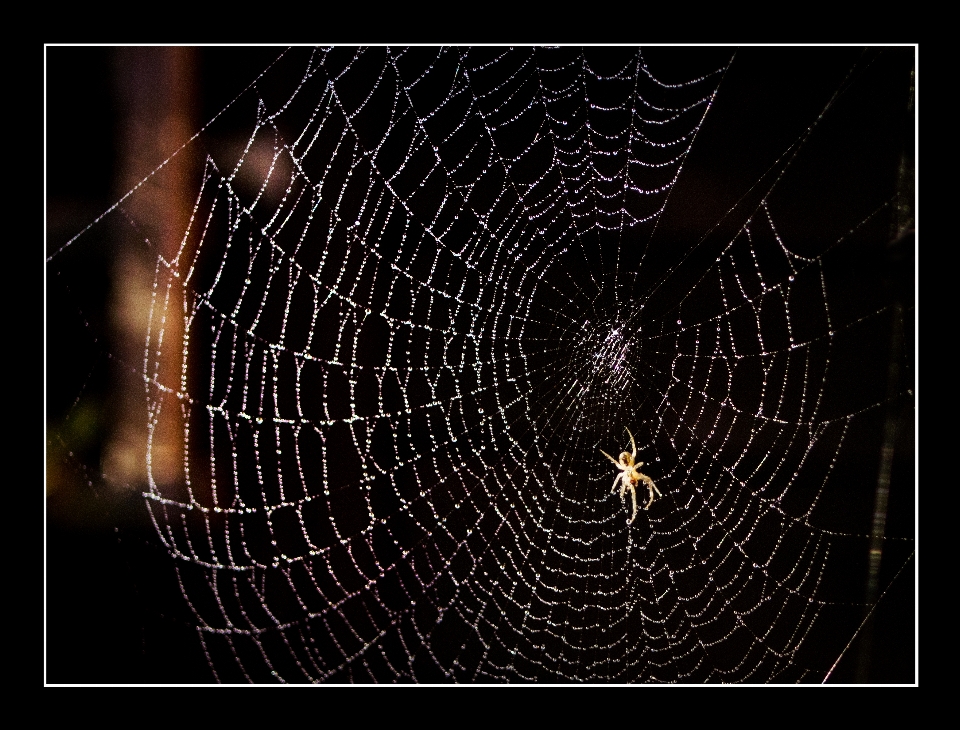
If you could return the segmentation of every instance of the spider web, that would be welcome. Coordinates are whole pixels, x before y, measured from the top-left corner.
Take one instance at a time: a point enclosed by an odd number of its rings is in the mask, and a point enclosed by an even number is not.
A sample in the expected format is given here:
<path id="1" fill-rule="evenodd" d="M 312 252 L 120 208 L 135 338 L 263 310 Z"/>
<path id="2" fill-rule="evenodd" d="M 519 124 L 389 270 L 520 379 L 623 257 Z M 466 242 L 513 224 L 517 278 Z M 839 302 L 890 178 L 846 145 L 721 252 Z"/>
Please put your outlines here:
<path id="1" fill-rule="evenodd" d="M 221 682 L 825 682 L 891 586 L 911 582 L 914 569 L 913 338 L 912 228 L 912 112 L 908 112 L 913 49 L 541 48 L 288 48 L 175 155 L 198 160 L 198 173 L 185 183 L 162 166 L 98 218 L 48 249 L 47 284 L 66 294 L 47 314 L 93 345 L 80 373 L 110 365 L 139 381 L 147 482 L 134 485 L 213 680 Z M 96 303 L 104 278 L 89 274 L 121 248 L 145 252 L 153 266 L 130 282 L 149 291 L 150 311 L 126 343 L 142 360 L 111 340 Z M 610 490 L 617 470 L 600 453 L 629 449 L 628 428 L 661 495 L 629 525 L 630 505 Z M 172 255 L 157 245 L 156 224 L 135 202 L 153 188 L 186 190 L 190 211 Z M 72 448 L 68 465 L 95 485 L 107 480 L 101 463 Z M 94 390 L 89 378 L 77 380 L 64 423 L 76 421 Z M 48 442 L 69 446 L 72 431 L 65 424 L 48 432 Z"/>

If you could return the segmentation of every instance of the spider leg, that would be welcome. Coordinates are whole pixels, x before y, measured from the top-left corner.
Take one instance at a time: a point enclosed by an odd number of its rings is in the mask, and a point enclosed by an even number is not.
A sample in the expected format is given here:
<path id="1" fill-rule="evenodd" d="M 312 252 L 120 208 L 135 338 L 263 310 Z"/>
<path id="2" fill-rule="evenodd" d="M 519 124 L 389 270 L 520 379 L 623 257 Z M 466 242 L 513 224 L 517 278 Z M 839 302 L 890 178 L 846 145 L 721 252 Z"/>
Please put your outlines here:
<path id="1" fill-rule="evenodd" d="M 627 524 L 632 524 L 637 514 L 638 509 L 636 499 L 636 491 L 635 487 L 631 483 L 631 491 L 633 511 L 630 519 Z"/>
<path id="2" fill-rule="evenodd" d="M 621 479 L 622 475 L 622 473 L 618 473 L 615 477 L 614 481 L 612 486 L 611 493 L 615 493 L 617 484 Z"/>
<path id="3" fill-rule="evenodd" d="M 645 505 L 644 509 L 648 509 L 654 500 L 654 493 L 662 497 L 662 495 L 655 485 L 653 480 L 645 475 L 642 475 L 645 483 L 648 489 L 648 500 Z"/>
<path id="4" fill-rule="evenodd" d="M 635 461 L 637 453 L 637 449 L 634 438 L 628 427 L 626 428 L 627 432 L 630 437 L 631 444 L 632 448 L 632 455 Z"/>
<path id="5" fill-rule="evenodd" d="M 600 450 L 601 455 L 602 454 L 619 467 L 621 467 L 621 466 L 620 462 L 615 459 L 611 456 L 602 450 Z"/>

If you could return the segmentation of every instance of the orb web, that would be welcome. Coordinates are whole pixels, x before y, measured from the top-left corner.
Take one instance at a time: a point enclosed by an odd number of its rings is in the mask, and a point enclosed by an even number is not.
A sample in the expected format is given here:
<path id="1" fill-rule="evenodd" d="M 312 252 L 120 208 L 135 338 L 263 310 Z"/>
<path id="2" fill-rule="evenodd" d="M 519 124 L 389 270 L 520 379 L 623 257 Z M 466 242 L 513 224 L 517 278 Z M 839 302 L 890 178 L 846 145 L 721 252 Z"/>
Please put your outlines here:
<path id="1" fill-rule="evenodd" d="M 331 47 L 289 49 L 179 152 L 203 161 L 176 256 L 160 256 L 126 200 L 49 257 L 48 275 L 64 276 L 111 220 L 155 258 L 141 364 L 148 478 L 142 498 L 178 583 L 215 682 L 823 682 L 880 597 L 864 593 L 870 550 L 883 549 L 882 588 L 912 563 L 913 517 L 893 515 L 878 533 L 875 505 L 880 454 L 890 413 L 912 419 L 912 349 L 909 338 L 891 343 L 890 328 L 912 316 L 912 301 L 900 302 L 883 261 L 899 202 L 891 119 L 903 110 L 871 90 L 890 85 L 907 49 L 853 50 L 823 72 L 815 48 L 798 67 L 826 77 L 825 92 L 784 122 L 775 148 L 741 161 L 723 133 L 766 123 L 762 102 L 736 113 L 737 83 L 758 61 L 747 49 Z M 611 485 L 618 471 L 601 454 L 630 450 L 628 428 L 661 495 L 636 517 Z M 173 431 L 175 471 L 158 473 L 160 434 Z M 897 505 L 912 510 L 913 474 L 897 471 Z M 244 130 L 239 142 L 227 143 L 226 125 Z"/>

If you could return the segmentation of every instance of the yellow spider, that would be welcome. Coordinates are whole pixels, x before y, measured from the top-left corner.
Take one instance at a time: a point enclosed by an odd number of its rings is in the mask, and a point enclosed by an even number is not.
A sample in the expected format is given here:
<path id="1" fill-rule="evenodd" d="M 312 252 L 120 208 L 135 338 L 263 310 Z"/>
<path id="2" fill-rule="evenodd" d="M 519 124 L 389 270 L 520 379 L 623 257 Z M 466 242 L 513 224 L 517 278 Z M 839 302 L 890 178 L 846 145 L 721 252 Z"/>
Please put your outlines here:
<path id="1" fill-rule="evenodd" d="M 651 478 L 640 472 L 639 468 L 643 466 L 644 462 L 635 462 L 637 449 L 631 432 L 627 427 L 627 432 L 630 437 L 632 448 L 632 453 L 622 452 L 617 460 L 602 450 L 599 451 L 617 466 L 620 471 L 615 478 L 611 492 L 616 492 L 617 482 L 621 483 L 620 495 L 621 501 L 624 501 L 625 494 L 628 489 L 632 495 L 633 512 L 628 524 L 633 523 L 638 510 L 636 496 L 636 487 L 641 480 L 646 486 L 650 497 L 644 506 L 646 511 L 654 500 L 654 493 L 662 496 Z"/>

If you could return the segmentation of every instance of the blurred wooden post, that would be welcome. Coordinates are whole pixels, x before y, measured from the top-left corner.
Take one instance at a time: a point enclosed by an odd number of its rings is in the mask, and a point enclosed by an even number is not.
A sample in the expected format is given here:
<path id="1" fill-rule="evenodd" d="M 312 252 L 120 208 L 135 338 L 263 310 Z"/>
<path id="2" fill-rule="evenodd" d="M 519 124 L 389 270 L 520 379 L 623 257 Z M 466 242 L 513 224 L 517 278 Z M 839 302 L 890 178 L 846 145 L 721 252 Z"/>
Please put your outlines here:
<path id="1" fill-rule="evenodd" d="M 150 241 L 134 246 L 119 242 L 114 261 L 112 303 L 114 347 L 123 367 L 142 369 L 151 305 L 161 306 L 167 290 L 157 289 L 158 302 L 153 303 L 154 289 L 159 258 L 171 263 L 178 257 L 197 188 L 194 159 L 189 148 L 175 154 L 195 131 L 195 49 L 188 47 L 127 47 L 118 49 L 115 68 L 115 91 L 121 120 L 118 132 L 118 167 L 116 181 L 118 197 L 146 181 L 123 205 L 123 214 L 137 226 L 133 233 Z M 116 416 L 112 434 L 104 450 L 103 469 L 107 480 L 120 488 L 145 489 L 147 484 L 147 443 L 150 438 L 150 468 L 154 481 L 161 486 L 182 481 L 184 433 L 179 401 L 183 363 L 183 288 L 173 287 L 163 322 L 162 347 L 156 347 L 158 318 L 155 312 L 151 336 L 151 358 L 158 358 L 157 381 L 165 393 L 157 396 L 158 384 L 125 377 L 118 384 Z M 152 393 L 151 402 L 162 402 L 162 412 L 150 434 L 145 386 Z M 163 170 L 150 176 L 163 163 Z"/>

